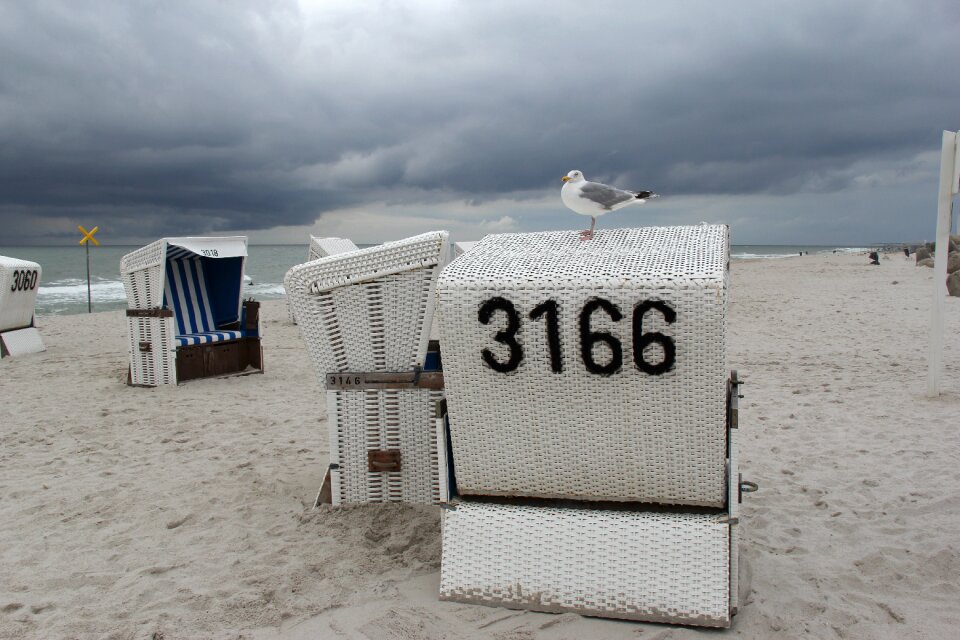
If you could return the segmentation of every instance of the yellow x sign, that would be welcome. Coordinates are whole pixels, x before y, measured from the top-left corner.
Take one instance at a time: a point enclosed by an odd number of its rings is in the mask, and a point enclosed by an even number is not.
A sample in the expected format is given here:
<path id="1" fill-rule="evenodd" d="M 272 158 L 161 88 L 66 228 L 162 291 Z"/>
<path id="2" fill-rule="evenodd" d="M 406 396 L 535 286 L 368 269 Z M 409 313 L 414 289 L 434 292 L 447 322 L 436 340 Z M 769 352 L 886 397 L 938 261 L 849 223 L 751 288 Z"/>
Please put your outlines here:
<path id="1" fill-rule="evenodd" d="M 99 246 L 99 242 L 93 237 L 100 227 L 96 226 L 89 232 L 82 226 L 78 225 L 78 229 L 84 234 L 84 238 L 79 241 L 79 245 L 84 245 L 89 239 L 94 245 Z"/>

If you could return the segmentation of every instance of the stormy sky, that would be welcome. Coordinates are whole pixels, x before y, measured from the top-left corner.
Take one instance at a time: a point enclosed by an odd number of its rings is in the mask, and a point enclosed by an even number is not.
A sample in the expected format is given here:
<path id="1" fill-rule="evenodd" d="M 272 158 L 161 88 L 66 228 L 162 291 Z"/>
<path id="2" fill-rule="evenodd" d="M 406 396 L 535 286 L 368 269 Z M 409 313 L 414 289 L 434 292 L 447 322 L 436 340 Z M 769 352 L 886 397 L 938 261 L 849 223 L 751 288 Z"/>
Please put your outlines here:
<path id="1" fill-rule="evenodd" d="M 253 242 L 305 243 L 308 232 L 376 243 L 432 229 L 448 229 L 455 239 L 477 239 L 490 232 L 581 228 L 589 222 L 562 207 L 560 176 L 576 167 L 593 179 L 625 188 L 657 190 L 662 199 L 603 217 L 598 227 L 728 222 L 735 243 L 852 244 L 933 239 L 942 130 L 960 128 L 960 15 L 954 2 L 903 1 L 575 2 L 279 1 L 149 1 L 101 2 L 0 0 L 0 245 L 76 243 L 76 224 L 102 227 L 97 239 L 109 243 L 139 243 L 170 235 L 249 234 Z"/>

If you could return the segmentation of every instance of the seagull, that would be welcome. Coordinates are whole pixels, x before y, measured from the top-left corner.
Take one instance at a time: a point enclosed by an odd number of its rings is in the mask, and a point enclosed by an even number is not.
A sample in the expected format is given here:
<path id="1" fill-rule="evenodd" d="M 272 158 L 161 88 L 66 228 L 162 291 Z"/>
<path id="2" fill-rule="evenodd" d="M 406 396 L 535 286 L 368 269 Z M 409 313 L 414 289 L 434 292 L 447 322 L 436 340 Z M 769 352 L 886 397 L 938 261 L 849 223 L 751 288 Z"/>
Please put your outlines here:
<path id="1" fill-rule="evenodd" d="M 650 191 L 641 191 L 637 192 L 622 190 L 603 184 L 586 180 L 582 172 L 574 169 L 562 178 L 564 184 L 561 191 L 561 197 L 564 204 L 570 209 L 579 214 L 591 217 L 591 228 L 581 232 L 581 240 L 588 240 L 592 239 L 597 217 L 611 211 L 614 211 L 632 204 L 641 204 L 659 195 Z"/>

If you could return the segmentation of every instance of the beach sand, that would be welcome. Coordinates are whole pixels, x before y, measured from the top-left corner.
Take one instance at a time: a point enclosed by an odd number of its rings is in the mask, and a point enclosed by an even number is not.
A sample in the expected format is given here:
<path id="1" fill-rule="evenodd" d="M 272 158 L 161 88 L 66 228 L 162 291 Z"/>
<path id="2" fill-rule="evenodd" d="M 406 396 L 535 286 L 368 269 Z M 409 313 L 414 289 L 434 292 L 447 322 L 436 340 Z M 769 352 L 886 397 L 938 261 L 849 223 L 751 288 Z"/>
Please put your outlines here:
<path id="1" fill-rule="evenodd" d="M 727 632 L 517 611 L 439 602 L 439 508 L 393 505 L 311 509 L 328 457 L 324 394 L 282 301 L 264 303 L 266 373 L 153 389 L 127 387 L 123 312 L 38 318 L 47 352 L 0 362 L 0 638 L 505 638 L 678 638 L 733 636 L 748 638 L 956 638 L 960 617 L 960 298 L 947 299 L 944 396 L 926 398 L 926 357 L 933 272 L 895 254 L 870 267 L 865 256 L 813 255 L 786 259 L 733 262 L 729 325 L 730 363 L 745 381 L 740 423 L 743 478 L 759 482 L 761 490 L 744 498 L 741 523 L 743 606 Z"/>

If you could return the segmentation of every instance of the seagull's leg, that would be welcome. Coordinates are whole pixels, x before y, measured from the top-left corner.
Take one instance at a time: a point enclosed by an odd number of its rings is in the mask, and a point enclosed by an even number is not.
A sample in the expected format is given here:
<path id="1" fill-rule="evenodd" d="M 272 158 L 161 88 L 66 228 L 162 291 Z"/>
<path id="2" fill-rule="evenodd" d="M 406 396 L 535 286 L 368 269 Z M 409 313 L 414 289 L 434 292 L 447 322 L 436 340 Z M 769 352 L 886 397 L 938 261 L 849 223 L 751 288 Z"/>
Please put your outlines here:
<path id="1" fill-rule="evenodd" d="M 580 235 L 581 240 L 584 241 L 592 239 L 596 220 L 595 216 L 591 216 L 591 226 L 589 230 L 582 231 Z"/>

